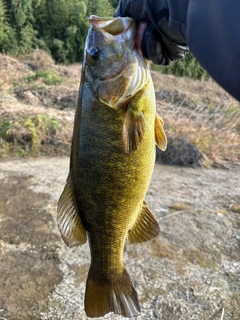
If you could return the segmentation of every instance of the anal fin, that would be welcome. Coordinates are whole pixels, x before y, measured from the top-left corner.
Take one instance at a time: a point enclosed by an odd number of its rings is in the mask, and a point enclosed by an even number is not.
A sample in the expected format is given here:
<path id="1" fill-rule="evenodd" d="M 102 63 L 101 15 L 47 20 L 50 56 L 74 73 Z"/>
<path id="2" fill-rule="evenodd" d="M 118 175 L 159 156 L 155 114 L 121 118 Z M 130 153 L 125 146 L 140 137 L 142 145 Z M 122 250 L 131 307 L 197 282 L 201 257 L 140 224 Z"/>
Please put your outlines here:
<path id="1" fill-rule="evenodd" d="M 78 211 L 75 199 L 74 192 L 72 187 L 71 174 L 69 174 L 65 187 L 60 197 L 58 202 L 57 213 L 57 221 L 60 232 L 63 240 L 67 246 L 72 247 L 78 246 L 83 244 L 87 241 L 86 230 L 81 221 Z"/>
<path id="2" fill-rule="evenodd" d="M 155 219 L 153 215 L 146 205 L 146 202 L 144 201 L 141 209 L 133 227 L 129 230 L 128 235 L 128 241 L 131 243 L 139 243 L 147 241 L 159 235 L 160 231 L 159 225 L 157 221 Z"/>
<path id="3" fill-rule="evenodd" d="M 145 130 L 145 120 L 142 111 L 136 111 L 131 107 L 130 106 L 127 110 L 123 125 L 122 135 L 123 149 L 125 153 L 130 153 L 133 151 L 137 150 L 137 149 L 143 138 Z"/>
<path id="4" fill-rule="evenodd" d="M 167 147 L 167 138 L 163 128 L 163 125 L 164 123 L 161 117 L 157 114 L 156 113 L 155 120 L 155 141 L 159 149 L 162 149 L 160 150 L 165 151 Z"/>

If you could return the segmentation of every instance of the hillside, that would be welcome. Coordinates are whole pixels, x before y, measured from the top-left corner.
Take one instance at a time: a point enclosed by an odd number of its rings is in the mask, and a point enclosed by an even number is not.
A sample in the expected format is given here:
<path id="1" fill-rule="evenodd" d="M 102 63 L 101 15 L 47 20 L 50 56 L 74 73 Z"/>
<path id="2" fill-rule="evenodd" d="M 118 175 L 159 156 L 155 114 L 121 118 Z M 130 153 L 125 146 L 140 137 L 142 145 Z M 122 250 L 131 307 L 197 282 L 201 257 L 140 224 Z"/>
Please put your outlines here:
<path id="1" fill-rule="evenodd" d="M 138 293 L 141 306 L 141 315 L 133 319 L 172 320 L 235 320 L 240 319 L 240 293 L 239 289 L 240 269 L 239 251 L 240 227 L 240 105 L 211 80 L 202 82 L 152 72 L 156 93 L 158 113 L 163 117 L 169 144 L 166 152 L 157 154 L 157 161 L 164 163 L 209 166 L 217 166 L 222 168 L 191 168 L 156 164 L 146 199 L 148 206 L 153 213 L 160 226 L 160 236 L 148 242 L 134 245 L 127 243 L 124 249 L 124 262 Z M 90 262 L 89 243 L 71 250 L 63 245 L 57 225 L 56 216 L 57 201 L 64 187 L 69 168 L 69 156 L 74 114 L 80 78 L 81 64 L 66 66 L 58 65 L 44 52 L 37 51 L 18 60 L 0 54 L 0 257 L 0 319 L 15 320 L 87 320 L 84 309 L 84 296 L 86 280 Z M 121 316 L 109 314 L 102 319 L 120 320 Z"/>
<path id="2" fill-rule="evenodd" d="M 50 155 L 52 156 L 69 155 L 74 113 L 80 79 L 81 65 L 77 64 L 67 66 L 55 64 L 51 57 L 43 51 L 37 50 L 31 54 L 17 59 L 4 55 L 0 55 L 0 158 Z M 177 159 L 176 164 L 197 165 L 199 161 L 204 165 L 226 166 L 229 162 L 240 163 L 240 104 L 232 98 L 211 80 L 205 81 L 195 81 L 185 78 L 179 78 L 169 75 L 165 75 L 152 71 L 152 76 L 156 92 L 157 108 L 165 123 L 165 129 L 168 136 L 169 146 L 166 153 L 158 155 L 159 162 L 172 163 Z"/>

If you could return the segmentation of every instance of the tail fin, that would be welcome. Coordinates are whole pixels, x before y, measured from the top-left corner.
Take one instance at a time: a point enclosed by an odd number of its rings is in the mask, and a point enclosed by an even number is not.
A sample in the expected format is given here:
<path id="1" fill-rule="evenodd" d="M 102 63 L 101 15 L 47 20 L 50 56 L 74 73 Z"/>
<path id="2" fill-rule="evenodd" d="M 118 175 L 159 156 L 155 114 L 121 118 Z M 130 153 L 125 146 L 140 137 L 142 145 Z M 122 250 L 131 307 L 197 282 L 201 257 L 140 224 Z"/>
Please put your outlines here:
<path id="1" fill-rule="evenodd" d="M 115 279 L 107 280 L 94 279 L 94 275 L 92 274 L 90 269 L 88 277 L 86 286 L 85 299 L 85 311 L 88 317 L 100 317 L 110 312 L 121 315 L 125 317 L 131 317 L 139 315 L 140 311 L 140 305 L 139 305 L 137 293 L 135 289 L 132 284 L 130 277 L 125 268 L 124 269 L 123 273 Z"/>

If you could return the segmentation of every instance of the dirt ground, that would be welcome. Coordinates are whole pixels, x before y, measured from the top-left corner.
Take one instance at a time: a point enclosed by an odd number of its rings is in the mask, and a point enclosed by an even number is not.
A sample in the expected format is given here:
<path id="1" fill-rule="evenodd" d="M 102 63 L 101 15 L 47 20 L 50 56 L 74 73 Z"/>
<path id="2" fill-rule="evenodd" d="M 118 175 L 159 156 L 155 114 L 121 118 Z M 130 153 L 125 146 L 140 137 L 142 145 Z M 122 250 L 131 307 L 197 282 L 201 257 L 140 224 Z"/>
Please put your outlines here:
<path id="1" fill-rule="evenodd" d="M 217 169 L 197 169 L 156 165 L 151 184 L 146 199 L 161 227 L 160 237 L 146 243 L 137 245 L 126 245 L 124 256 L 125 265 L 131 276 L 139 295 L 142 312 L 136 319 L 181 320 L 235 320 L 240 319 L 240 181 L 240 166 L 232 166 L 229 170 Z M 73 250 L 67 249 L 61 240 L 56 224 L 56 204 L 64 185 L 68 170 L 69 158 L 42 158 L 33 160 L 0 161 L 0 320 L 15 320 L 48 320 L 74 320 L 87 319 L 83 309 L 85 283 L 89 266 L 89 253 L 88 244 Z M 120 316 L 108 315 L 103 319 L 125 319 Z"/>

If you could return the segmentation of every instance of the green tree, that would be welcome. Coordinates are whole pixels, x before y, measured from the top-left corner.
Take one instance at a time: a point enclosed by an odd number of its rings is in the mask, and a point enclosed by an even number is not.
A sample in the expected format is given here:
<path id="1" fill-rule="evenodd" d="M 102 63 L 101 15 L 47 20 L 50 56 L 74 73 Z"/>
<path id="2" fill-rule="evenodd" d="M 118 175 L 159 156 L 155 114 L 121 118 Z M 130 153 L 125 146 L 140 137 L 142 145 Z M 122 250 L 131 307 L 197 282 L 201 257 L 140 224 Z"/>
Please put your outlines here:
<path id="1" fill-rule="evenodd" d="M 167 68 L 166 68 L 164 73 L 170 73 L 179 76 L 184 76 L 189 77 L 195 79 L 201 79 L 207 77 L 207 72 L 202 68 L 198 62 L 193 56 L 191 53 L 187 53 L 184 59 L 182 59 L 176 62 L 174 62 Z"/>
<path id="2" fill-rule="evenodd" d="M 35 27 L 38 31 L 39 39 L 43 40 L 49 50 L 55 59 L 60 62 L 68 62 L 81 61 L 83 53 L 84 44 L 84 40 L 86 36 L 88 25 L 86 14 L 87 10 L 87 0 L 38 0 L 37 7 L 35 3 L 36 10 L 38 14 L 36 17 L 36 23 Z"/>
<path id="3" fill-rule="evenodd" d="M 113 8 L 116 9 L 120 1 L 121 0 L 110 0 L 110 2 Z"/>
<path id="4" fill-rule="evenodd" d="M 1 31 L 4 27 L 4 26 L 6 18 L 5 17 L 6 13 L 5 2 L 4 4 L 3 0 L 0 0 L 0 25 Z"/>
<path id="5" fill-rule="evenodd" d="M 0 52 L 10 53 L 14 53 L 15 48 L 17 47 L 17 43 L 14 30 L 11 28 L 7 20 L 7 12 L 6 3 L 2 0 L 0 0 Z"/>
<path id="6" fill-rule="evenodd" d="M 182 77 L 183 76 L 188 77 L 194 79 L 207 79 L 209 76 L 207 72 L 203 69 L 199 63 L 191 53 L 187 53 L 185 57 L 185 58 L 182 59 L 177 61 L 172 62 L 169 66 L 157 66 L 152 64 L 151 67 L 154 70 L 159 71 L 165 74 L 172 74 L 176 76 Z"/>
<path id="7" fill-rule="evenodd" d="M 93 0 L 89 0 L 88 3 L 88 9 L 87 13 L 89 16 L 92 15 L 96 15 L 101 17 L 108 16 L 112 16 L 114 12 L 114 10 L 111 4 L 111 1 L 107 0 L 98 0 L 100 1 Z"/>
<path id="8" fill-rule="evenodd" d="M 17 46 L 14 48 L 15 54 L 21 54 L 29 52 L 33 47 L 34 49 L 34 44 L 36 37 L 37 32 L 33 28 L 34 19 L 33 12 L 32 0 L 9 0 L 5 2 L 7 10 L 7 13 L 9 21 L 8 22 L 11 28 L 14 29 Z"/>
<path id="9" fill-rule="evenodd" d="M 112 16 L 114 11 L 112 6 L 110 0 L 18 0 L 0 0 L 0 50 L 7 52 L 15 56 L 26 53 L 36 48 L 44 49 L 52 54 L 53 58 L 59 62 L 67 62 L 82 61 L 84 45 L 85 40 L 89 26 L 89 16 L 93 14 L 100 16 Z"/>
<path id="10" fill-rule="evenodd" d="M 64 33 L 65 44 L 67 52 L 67 61 L 71 62 L 78 61 L 82 61 L 83 55 L 84 46 L 88 28 L 89 28 L 87 13 L 87 7 L 85 1 L 73 1 L 72 5 L 69 12 L 69 22 L 67 27 Z"/>

